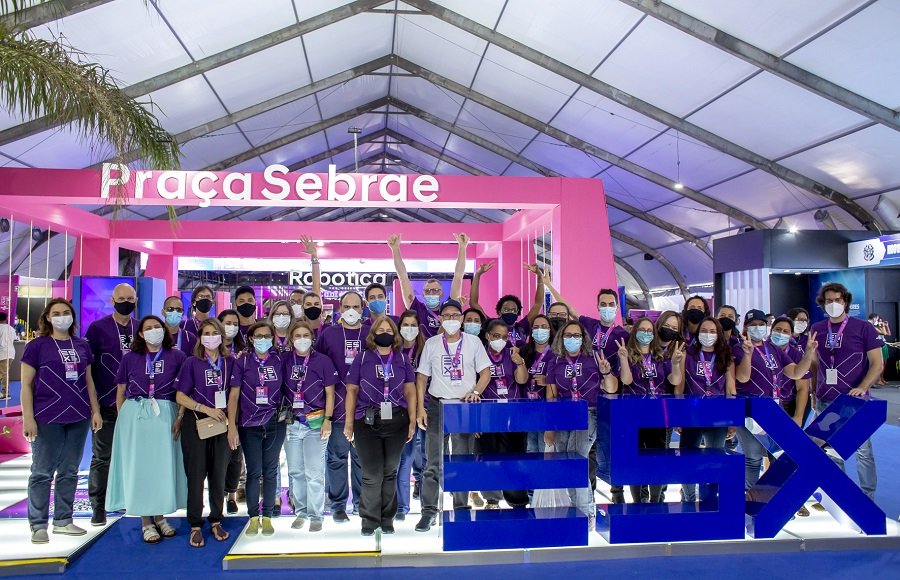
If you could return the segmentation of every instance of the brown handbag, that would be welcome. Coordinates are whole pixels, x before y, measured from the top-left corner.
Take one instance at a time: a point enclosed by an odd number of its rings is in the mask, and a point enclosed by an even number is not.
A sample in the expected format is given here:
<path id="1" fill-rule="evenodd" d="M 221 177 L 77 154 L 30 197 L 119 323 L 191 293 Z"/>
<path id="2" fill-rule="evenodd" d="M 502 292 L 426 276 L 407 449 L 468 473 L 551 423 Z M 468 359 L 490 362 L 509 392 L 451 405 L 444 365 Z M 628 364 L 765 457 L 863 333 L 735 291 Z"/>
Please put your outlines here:
<path id="1" fill-rule="evenodd" d="M 194 411 L 194 413 L 196 420 L 196 426 L 199 438 L 203 440 L 226 433 L 228 428 L 228 421 L 220 422 L 210 417 L 200 419 Z"/>

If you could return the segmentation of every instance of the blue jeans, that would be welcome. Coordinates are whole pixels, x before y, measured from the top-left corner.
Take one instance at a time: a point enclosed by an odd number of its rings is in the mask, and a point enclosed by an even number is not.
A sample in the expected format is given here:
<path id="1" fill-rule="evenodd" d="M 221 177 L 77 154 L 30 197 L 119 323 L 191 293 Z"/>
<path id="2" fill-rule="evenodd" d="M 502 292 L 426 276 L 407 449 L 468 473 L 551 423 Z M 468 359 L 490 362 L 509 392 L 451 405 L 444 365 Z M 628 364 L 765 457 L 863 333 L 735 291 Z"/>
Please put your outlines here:
<path id="1" fill-rule="evenodd" d="M 683 428 L 680 438 L 680 449 L 701 449 L 701 443 L 705 443 L 705 449 L 724 449 L 727 432 L 727 428 Z M 700 502 L 716 499 L 718 495 L 718 483 L 700 483 Z M 682 497 L 684 502 L 693 504 L 697 499 L 696 484 L 682 484 Z"/>
<path id="2" fill-rule="evenodd" d="M 405 444 L 401 455 L 397 479 L 398 513 L 408 514 L 410 507 L 410 473 L 414 474 L 415 480 L 420 486 L 421 492 L 421 481 L 425 466 L 425 446 L 426 432 L 418 428 L 412 440 Z"/>
<path id="3" fill-rule="evenodd" d="M 876 467 L 872 443 L 871 439 L 867 439 L 856 451 L 857 472 L 859 484 L 862 491 L 874 502 L 877 483 L 877 476 Z M 816 399 L 816 410 L 817 414 L 821 414 L 831 403 Z M 828 454 L 832 459 L 841 469 L 845 471 L 844 460 L 835 454 Z"/>
<path id="4" fill-rule="evenodd" d="M 332 432 L 327 444 L 327 493 L 332 513 L 339 511 L 347 511 L 347 501 L 349 496 L 347 463 L 349 455 L 351 464 L 352 490 L 352 499 L 354 511 L 358 512 L 362 486 L 362 472 L 356 450 L 344 436 L 344 422 L 333 423 Z"/>
<path id="5" fill-rule="evenodd" d="M 259 517 L 259 480 L 263 478 L 263 501 L 262 516 L 271 517 L 274 510 L 276 491 L 277 472 L 279 468 L 279 458 L 286 434 L 286 427 L 284 423 L 278 423 L 274 416 L 268 423 L 262 426 L 248 427 L 238 427 L 238 432 L 245 459 L 247 474 L 245 488 L 247 508 L 249 517 Z"/>
<path id="6" fill-rule="evenodd" d="M 37 424 L 38 434 L 32 445 L 32 459 L 31 474 L 28 481 L 28 518 L 32 530 L 44 529 L 48 527 L 51 484 L 55 475 L 54 498 L 54 526 L 64 527 L 72 522 L 73 508 L 78 475 L 78 470 L 91 421 L 86 419 L 75 423 L 63 424 Z"/>
<path id="7" fill-rule="evenodd" d="M 763 460 L 767 453 L 765 448 L 746 427 L 739 427 L 736 433 L 736 437 L 740 444 L 743 453 L 745 457 L 745 490 L 749 490 L 752 486 L 756 484 L 760 477 L 760 471 L 762 466 Z"/>
<path id="8" fill-rule="evenodd" d="M 586 458 L 597 436 L 596 410 L 590 408 L 589 413 L 588 429 L 576 431 L 557 431 L 555 435 L 555 448 L 557 452 L 574 452 Z M 585 487 L 569 489 L 568 493 L 573 505 L 590 517 L 594 517 L 596 506 L 589 482 L 589 474 L 586 474 Z"/>
<path id="9" fill-rule="evenodd" d="M 287 459 L 290 495 L 294 501 L 294 514 L 313 521 L 323 521 L 325 501 L 325 477 L 324 452 L 328 441 L 321 440 L 321 429 L 312 429 L 307 425 L 296 421 L 288 427 L 284 446 Z"/>

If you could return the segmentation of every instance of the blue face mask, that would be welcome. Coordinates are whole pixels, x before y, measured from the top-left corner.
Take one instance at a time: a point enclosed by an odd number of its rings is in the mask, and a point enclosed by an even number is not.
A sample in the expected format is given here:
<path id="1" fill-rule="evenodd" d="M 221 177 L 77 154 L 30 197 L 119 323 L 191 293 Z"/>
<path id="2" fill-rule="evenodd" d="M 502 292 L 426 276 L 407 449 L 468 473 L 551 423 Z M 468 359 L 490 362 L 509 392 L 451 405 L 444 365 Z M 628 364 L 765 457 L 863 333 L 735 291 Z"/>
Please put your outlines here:
<path id="1" fill-rule="evenodd" d="M 550 330 L 542 328 L 536 328 L 532 330 L 532 336 L 537 343 L 543 344 L 548 342 L 550 335 Z"/>
<path id="2" fill-rule="evenodd" d="M 635 335 L 637 342 L 641 345 L 645 346 L 650 345 L 654 337 L 653 331 L 638 331 Z"/>
<path id="3" fill-rule="evenodd" d="M 384 314 L 386 310 L 387 304 L 386 300 L 372 300 L 368 302 L 368 307 L 371 312 L 377 315 Z"/>
<path id="4" fill-rule="evenodd" d="M 773 332 L 770 336 L 770 339 L 773 344 L 779 347 L 783 347 L 789 342 L 790 336 L 786 334 L 778 333 Z"/>
<path id="5" fill-rule="evenodd" d="M 425 305 L 431 310 L 437 309 L 440 304 L 441 297 L 438 295 L 425 295 L 424 298 Z"/>
<path id="6" fill-rule="evenodd" d="M 473 322 L 468 322 L 464 324 L 464 331 L 466 334 L 475 335 L 477 336 L 481 330 L 481 324 Z"/>
<path id="7" fill-rule="evenodd" d="M 564 347 L 566 351 L 571 353 L 578 352 L 581 350 L 583 339 L 579 337 L 580 338 L 564 338 Z"/>
<path id="8" fill-rule="evenodd" d="M 172 311 L 165 313 L 165 320 L 168 326 L 178 326 L 182 320 L 182 313 Z"/>
<path id="9" fill-rule="evenodd" d="M 767 327 L 763 325 L 755 325 L 753 326 L 749 326 L 746 328 L 748 336 L 753 340 L 758 341 L 764 341 L 767 335 Z"/>
<path id="10" fill-rule="evenodd" d="M 616 316 L 617 308 L 615 307 L 599 307 L 598 309 L 602 323 L 608 324 L 614 321 Z"/>
<path id="11" fill-rule="evenodd" d="M 260 353 L 265 353 L 272 349 L 273 345 L 273 339 L 271 338 L 259 339 L 261 338 L 253 338 L 253 345 L 255 350 Z"/>

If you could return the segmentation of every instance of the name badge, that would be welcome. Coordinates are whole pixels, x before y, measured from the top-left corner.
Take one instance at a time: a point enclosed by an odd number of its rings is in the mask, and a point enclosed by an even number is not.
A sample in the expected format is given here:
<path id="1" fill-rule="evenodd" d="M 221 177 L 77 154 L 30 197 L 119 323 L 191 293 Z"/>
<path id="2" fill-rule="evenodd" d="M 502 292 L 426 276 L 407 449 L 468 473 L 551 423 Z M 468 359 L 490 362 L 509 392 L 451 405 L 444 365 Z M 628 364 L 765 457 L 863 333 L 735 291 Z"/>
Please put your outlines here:
<path id="1" fill-rule="evenodd" d="M 227 399 L 225 391 L 216 391 L 214 399 L 215 409 L 225 409 L 227 406 Z"/>
<path id="2" fill-rule="evenodd" d="M 256 397 L 255 401 L 257 405 L 264 405 L 269 403 L 268 392 L 268 388 L 264 386 L 256 387 Z"/>
<path id="3" fill-rule="evenodd" d="M 305 405 L 302 392 L 297 391 L 294 395 L 293 401 L 293 405 L 292 405 L 294 409 L 303 409 Z"/>
<path id="4" fill-rule="evenodd" d="M 380 416 L 383 421 L 392 419 L 392 405 L 390 401 L 385 401 L 380 403 Z"/>
<path id="5" fill-rule="evenodd" d="M 452 383 L 453 381 L 457 382 L 461 382 L 463 375 L 462 368 L 449 368 L 449 375 Z"/>
<path id="6" fill-rule="evenodd" d="M 356 341 L 351 342 L 347 341 L 345 344 L 345 363 L 352 363 L 355 358 L 358 354 L 359 350 L 357 346 L 358 342 Z"/>
<path id="7" fill-rule="evenodd" d="M 459 380 L 452 380 L 451 378 L 450 384 L 451 388 L 455 389 L 461 387 L 463 381 Z"/>
<path id="8" fill-rule="evenodd" d="M 579 401 L 580 399 L 580 395 L 577 389 L 576 389 L 572 391 L 572 400 L 575 401 Z"/>
<path id="9" fill-rule="evenodd" d="M 537 391 L 530 391 L 527 393 L 528 399 L 532 400 L 536 400 L 539 398 L 538 393 Z"/>
<path id="10" fill-rule="evenodd" d="M 838 373 L 837 369 L 831 368 L 826 368 L 826 385 L 838 385 Z"/>
<path id="11" fill-rule="evenodd" d="M 65 377 L 67 381 L 77 381 L 79 375 L 76 363 L 69 362 L 65 364 Z"/>

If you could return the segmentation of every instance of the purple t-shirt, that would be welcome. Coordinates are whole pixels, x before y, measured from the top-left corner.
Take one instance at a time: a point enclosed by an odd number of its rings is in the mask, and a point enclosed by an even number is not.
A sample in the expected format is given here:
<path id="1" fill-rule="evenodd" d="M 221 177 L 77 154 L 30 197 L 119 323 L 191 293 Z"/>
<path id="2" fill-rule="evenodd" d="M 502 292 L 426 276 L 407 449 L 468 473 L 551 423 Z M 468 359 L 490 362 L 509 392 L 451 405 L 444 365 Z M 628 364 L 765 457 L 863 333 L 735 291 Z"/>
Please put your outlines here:
<path id="1" fill-rule="evenodd" d="M 123 355 L 130 351 L 132 339 L 138 329 L 139 321 L 132 318 L 126 326 L 119 325 L 112 315 L 108 315 L 93 322 L 86 331 L 85 338 L 90 345 L 94 361 L 91 370 L 100 406 L 116 406 L 116 377 Z"/>
<path id="2" fill-rule="evenodd" d="M 283 389 L 283 362 L 274 348 L 264 360 L 260 360 L 255 353 L 250 353 L 237 360 L 234 366 L 231 379 L 232 388 L 239 388 L 239 396 L 238 425 L 244 427 L 253 427 L 265 425 L 272 419 L 284 398 Z"/>
<path id="3" fill-rule="evenodd" d="M 366 349 L 356 357 L 351 366 L 346 379 L 347 384 L 359 385 L 355 419 L 359 420 L 363 418 L 367 407 L 378 407 L 383 401 L 389 401 L 392 405 L 407 408 L 407 403 L 404 393 L 404 384 L 415 382 L 415 370 L 407 356 L 402 352 L 394 352 L 392 360 L 390 356 L 381 356 L 375 351 Z M 387 384 L 388 394 L 385 398 L 385 377 L 389 378 Z"/>
<path id="4" fill-rule="evenodd" d="M 880 349 L 884 344 L 873 325 L 857 318 L 849 317 L 844 332 L 840 336 L 836 335 L 842 324 L 829 324 L 829 319 L 813 324 L 811 331 L 817 334 L 819 364 L 816 391 L 817 400 L 829 402 L 857 387 L 869 370 L 867 352 L 874 349 Z M 836 368 L 838 372 L 837 385 L 826 385 L 826 369 Z"/>
<path id="5" fill-rule="evenodd" d="M 298 417 L 317 410 L 325 410 L 326 399 L 325 394 L 326 387 L 334 387 L 339 380 L 338 374 L 329 358 L 321 353 L 312 350 L 307 357 L 302 357 L 293 352 L 282 353 L 281 357 L 283 366 L 285 403 L 293 405 L 295 400 L 300 400 L 295 396 L 298 392 L 302 393 L 303 406 L 300 408 L 294 407 L 294 414 Z"/>
<path id="6" fill-rule="evenodd" d="M 782 401 L 793 401 L 796 397 L 796 389 L 795 380 L 788 377 L 783 373 L 779 375 L 780 381 L 779 387 L 780 397 Z M 789 343 L 783 350 L 793 363 L 799 364 L 804 354 L 802 347 Z M 807 371 L 803 378 L 805 380 L 811 378 L 811 372 Z"/>
<path id="7" fill-rule="evenodd" d="M 511 358 L 510 348 L 506 347 L 499 355 L 487 346 L 487 351 L 491 364 L 490 368 L 491 378 L 482 395 L 483 398 L 491 400 L 510 400 L 523 398 L 521 386 L 515 380 L 514 376 L 516 367 Z"/>
<path id="8" fill-rule="evenodd" d="M 335 396 L 334 419 L 335 423 L 343 422 L 346 414 L 345 409 L 346 385 L 345 379 L 353 361 L 360 352 L 365 349 L 365 340 L 368 330 L 366 326 L 356 329 L 346 329 L 341 323 L 322 330 L 317 338 L 315 350 L 328 357 L 332 362 L 338 374 L 338 381 L 335 386 Z"/>
<path id="9" fill-rule="evenodd" d="M 546 400 L 546 387 L 536 384 L 535 377 L 539 375 L 546 377 L 550 363 L 555 356 L 552 351 L 549 344 L 542 353 L 535 352 L 534 359 L 528 367 L 529 378 L 529 382 L 525 390 L 524 394 L 528 399 L 537 400 Z"/>
<path id="10" fill-rule="evenodd" d="M 426 340 L 438 334 L 442 325 L 442 321 L 439 312 L 433 311 L 415 296 L 409 308 L 417 313 L 420 323 L 420 331 Z"/>
<path id="11" fill-rule="evenodd" d="M 617 354 L 618 348 L 617 342 L 622 339 L 626 344 L 629 339 L 630 335 L 625 329 L 620 326 L 611 327 L 603 325 L 601 321 L 587 316 L 579 316 L 579 322 L 584 326 L 593 345 L 594 350 L 598 352 L 602 350 L 606 359 L 610 362 L 613 374 L 618 374 L 618 367 L 619 363 Z"/>
<path id="12" fill-rule="evenodd" d="M 726 382 L 725 373 L 718 372 L 714 353 L 704 353 L 697 348 L 696 352 L 687 352 L 685 359 L 685 394 L 695 396 L 725 396 Z M 707 385 L 707 377 L 703 365 L 704 358 L 710 381 Z"/>
<path id="13" fill-rule="evenodd" d="M 126 354 L 123 358 L 116 376 L 116 383 L 125 385 L 125 395 L 126 399 L 149 398 L 149 391 L 151 368 L 154 379 L 154 399 L 174 401 L 176 389 L 175 385 L 180 369 L 186 357 L 184 353 L 173 348 L 168 350 L 163 349 L 157 353 L 140 354 L 133 351 Z"/>
<path id="14" fill-rule="evenodd" d="M 219 391 L 224 391 L 227 405 L 228 386 L 232 384 L 231 377 L 235 364 L 235 360 L 232 356 L 218 358 L 212 365 L 205 359 L 200 359 L 195 356 L 191 356 L 186 358 L 181 368 L 175 387 L 179 391 L 188 396 L 201 405 L 211 408 L 216 408 L 215 393 Z"/>
<path id="15" fill-rule="evenodd" d="M 530 324 L 526 316 L 515 323 L 513 326 L 509 327 L 509 342 L 519 348 L 522 348 L 526 343 L 530 336 Z"/>
<path id="16" fill-rule="evenodd" d="M 577 399 L 588 401 L 593 408 L 601 389 L 600 385 L 602 378 L 594 355 L 581 354 L 573 359 L 566 356 L 561 357 L 555 356 L 548 362 L 547 383 L 556 385 L 558 398 L 562 400 L 573 399 L 574 392 L 577 387 Z"/>
<path id="17" fill-rule="evenodd" d="M 189 357 L 193 355 L 193 352 L 198 340 L 197 335 L 190 331 L 181 329 L 177 335 L 172 337 L 173 344 L 173 348 L 180 351 Z"/>
<path id="18" fill-rule="evenodd" d="M 671 359 L 655 359 L 651 357 L 643 357 L 640 363 L 629 362 L 632 375 L 632 383 L 628 385 L 622 385 L 622 393 L 632 395 L 650 395 L 657 396 L 666 393 L 667 379 L 672 369 Z"/>
<path id="19" fill-rule="evenodd" d="M 738 394 L 759 397 L 772 397 L 776 390 L 780 393 L 780 388 L 784 377 L 783 368 L 793 363 L 792 359 L 781 349 L 766 341 L 761 345 L 754 348 L 751 357 L 751 373 L 749 381 L 744 383 L 740 382 L 736 384 Z"/>
<path id="20" fill-rule="evenodd" d="M 28 343 L 23 354 L 21 362 L 29 365 L 36 370 L 33 385 L 33 408 L 35 421 L 40 424 L 65 424 L 77 422 L 89 418 L 91 414 L 90 404 L 85 373 L 87 368 L 92 365 L 93 358 L 90 346 L 87 341 L 76 337 L 69 340 L 57 341 L 49 336 L 40 336 Z M 77 379 L 72 381 L 65 370 L 69 364 L 69 373 L 77 373 Z"/>
<path id="21" fill-rule="evenodd" d="M 809 333 L 804 333 L 799 335 L 795 338 L 791 337 L 789 344 L 793 347 L 800 350 L 801 354 L 805 353 L 806 348 L 809 338 Z"/>

